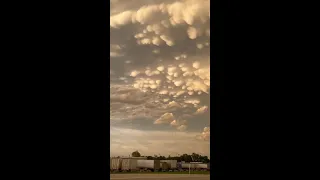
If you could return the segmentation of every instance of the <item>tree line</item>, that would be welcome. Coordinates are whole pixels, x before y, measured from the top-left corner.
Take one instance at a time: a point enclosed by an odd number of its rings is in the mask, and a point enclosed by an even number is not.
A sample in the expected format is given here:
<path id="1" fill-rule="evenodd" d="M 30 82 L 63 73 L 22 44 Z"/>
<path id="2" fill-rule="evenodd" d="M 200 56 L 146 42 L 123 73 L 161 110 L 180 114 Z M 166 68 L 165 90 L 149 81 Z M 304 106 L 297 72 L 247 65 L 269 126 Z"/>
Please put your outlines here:
<path id="1" fill-rule="evenodd" d="M 210 162 L 210 158 L 209 160 L 208 156 L 203 156 L 199 154 L 195 153 L 189 154 L 185 154 L 179 155 L 179 154 L 175 156 L 170 156 L 170 155 L 166 157 L 159 154 L 160 155 L 147 156 L 143 156 L 137 151 L 135 151 L 131 153 L 132 157 L 147 157 L 148 160 L 177 160 L 179 162 L 183 161 L 188 162 L 197 162 L 208 163 Z"/>

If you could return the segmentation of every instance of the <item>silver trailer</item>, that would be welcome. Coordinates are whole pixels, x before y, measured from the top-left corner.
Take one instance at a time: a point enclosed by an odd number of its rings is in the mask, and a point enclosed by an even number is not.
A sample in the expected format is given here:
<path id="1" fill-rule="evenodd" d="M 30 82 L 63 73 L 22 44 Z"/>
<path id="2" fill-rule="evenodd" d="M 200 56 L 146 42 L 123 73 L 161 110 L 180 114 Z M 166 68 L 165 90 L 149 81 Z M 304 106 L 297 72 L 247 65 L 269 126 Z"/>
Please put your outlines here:
<path id="1" fill-rule="evenodd" d="M 204 163 L 200 163 L 202 164 L 195 164 L 195 168 L 198 169 L 208 169 L 208 164 Z"/>
<path id="2" fill-rule="evenodd" d="M 121 169 L 123 171 L 136 171 L 138 169 L 137 166 L 137 161 L 138 161 L 137 159 L 127 158 L 122 158 Z"/>
<path id="3" fill-rule="evenodd" d="M 188 163 L 181 163 L 181 168 L 184 169 L 189 169 L 190 166 L 190 169 L 195 169 L 196 168 L 196 164 Z"/>
<path id="4" fill-rule="evenodd" d="M 118 158 L 111 158 L 110 161 L 110 169 L 113 170 L 120 170 L 121 168 L 122 163 L 122 159 Z"/>
<path id="5" fill-rule="evenodd" d="M 169 167 L 169 169 L 177 169 L 177 160 L 160 160 L 160 162 L 164 162 L 168 163 Z"/>
<path id="6" fill-rule="evenodd" d="M 160 160 L 137 160 L 137 167 L 140 169 L 157 170 L 160 169 Z"/>

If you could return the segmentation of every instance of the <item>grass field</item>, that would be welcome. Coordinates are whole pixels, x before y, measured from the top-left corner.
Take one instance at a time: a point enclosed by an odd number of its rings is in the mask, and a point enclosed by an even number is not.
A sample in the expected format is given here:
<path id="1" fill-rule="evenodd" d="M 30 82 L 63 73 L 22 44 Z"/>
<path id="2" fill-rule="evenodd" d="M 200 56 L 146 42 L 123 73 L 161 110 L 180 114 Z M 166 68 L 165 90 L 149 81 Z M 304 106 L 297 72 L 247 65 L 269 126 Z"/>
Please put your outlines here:
<path id="1" fill-rule="evenodd" d="M 183 171 L 181 172 L 109 172 L 112 174 L 189 174 L 189 171 Z M 210 174 L 210 171 L 191 171 L 190 174 Z"/>

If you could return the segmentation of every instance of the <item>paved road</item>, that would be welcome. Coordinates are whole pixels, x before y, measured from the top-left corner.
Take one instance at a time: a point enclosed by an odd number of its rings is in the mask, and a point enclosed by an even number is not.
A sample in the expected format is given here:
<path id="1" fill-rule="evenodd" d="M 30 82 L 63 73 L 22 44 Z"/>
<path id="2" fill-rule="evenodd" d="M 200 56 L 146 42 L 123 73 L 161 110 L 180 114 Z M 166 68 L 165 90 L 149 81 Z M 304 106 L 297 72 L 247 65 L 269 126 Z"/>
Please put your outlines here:
<path id="1" fill-rule="evenodd" d="M 182 174 L 184 175 L 178 174 L 171 174 L 173 175 L 167 174 L 111 174 L 110 176 L 110 180 L 146 180 L 150 179 L 155 180 L 208 180 L 210 179 L 210 175 L 188 175 Z"/>

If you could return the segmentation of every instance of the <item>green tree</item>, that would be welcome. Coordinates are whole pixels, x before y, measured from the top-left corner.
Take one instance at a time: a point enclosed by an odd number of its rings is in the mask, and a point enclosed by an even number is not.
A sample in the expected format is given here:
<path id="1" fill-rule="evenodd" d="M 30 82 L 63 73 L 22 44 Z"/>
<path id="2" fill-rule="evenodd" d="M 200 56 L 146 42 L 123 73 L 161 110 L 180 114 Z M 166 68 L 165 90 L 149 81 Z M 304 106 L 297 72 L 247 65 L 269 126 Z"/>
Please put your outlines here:
<path id="1" fill-rule="evenodd" d="M 196 153 L 192 153 L 191 157 L 192 155 L 192 160 L 195 162 L 199 162 L 200 160 L 200 156 L 202 156 Z"/>
<path id="2" fill-rule="evenodd" d="M 207 156 L 201 156 L 201 162 L 205 163 L 209 163 L 210 161 Z"/>
<path id="3" fill-rule="evenodd" d="M 182 154 L 184 155 L 181 155 L 181 160 L 187 162 L 192 162 L 192 160 L 191 155 L 186 154 Z"/>
<path id="4" fill-rule="evenodd" d="M 162 160 L 166 160 L 166 157 L 165 156 L 161 156 L 160 154 L 159 159 Z"/>
<path id="5" fill-rule="evenodd" d="M 149 160 L 153 160 L 154 158 L 151 156 L 147 156 L 148 161 Z"/>
<path id="6" fill-rule="evenodd" d="M 134 151 L 133 153 L 132 151 L 132 157 L 141 157 L 141 155 L 138 151 Z"/>

